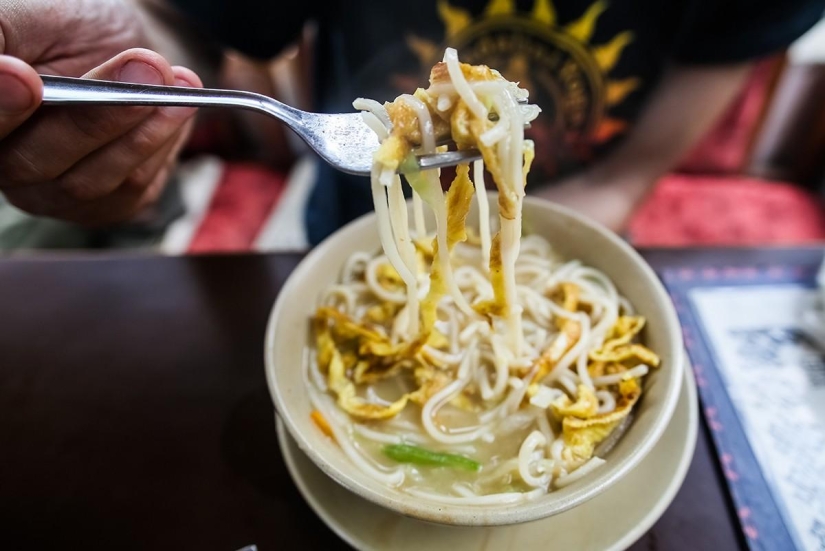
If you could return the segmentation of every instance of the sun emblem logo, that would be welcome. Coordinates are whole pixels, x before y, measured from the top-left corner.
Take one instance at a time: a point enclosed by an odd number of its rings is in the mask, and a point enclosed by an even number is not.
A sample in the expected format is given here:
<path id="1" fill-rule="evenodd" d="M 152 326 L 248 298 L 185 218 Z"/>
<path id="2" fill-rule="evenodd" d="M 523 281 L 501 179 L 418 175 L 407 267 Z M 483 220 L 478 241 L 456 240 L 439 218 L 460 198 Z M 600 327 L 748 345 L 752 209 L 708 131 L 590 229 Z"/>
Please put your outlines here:
<path id="1" fill-rule="evenodd" d="M 632 31 L 621 32 L 604 43 L 592 43 L 599 18 L 609 8 L 606 0 L 598 0 L 590 6 L 575 20 L 559 23 L 551 0 L 536 0 L 528 14 L 517 11 L 515 0 L 491 0 L 478 18 L 474 18 L 468 11 L 452 5 L 446 0 L 437 0 L 438 15 L 445 26 L 445 39 L 443 45 L 414 35 L 407 36 L 407 44 L 417 57 L 422 68 L 430 67 L 439 60 L 446 45 L 458 49 L 462 61 L 474 64 L 483 63 L 500 69 L 508 80 L 518 81 L 529 90 L 533 101 L 542 107 L 543 112 L 530 133 L 540 151 L 558 151 L 558 159 L 548 155 L 536 156 L 541 172 L 549 175 L 559 172 L 567 164 L 580 162 L 590 156 L 592 147 L 606 142 L 626 130 L 627 122 L 610 116 L 610 110 L 640 86 L 640 78 L 611 79 L 610 75 L 625 49 L 634 40 Z"/>

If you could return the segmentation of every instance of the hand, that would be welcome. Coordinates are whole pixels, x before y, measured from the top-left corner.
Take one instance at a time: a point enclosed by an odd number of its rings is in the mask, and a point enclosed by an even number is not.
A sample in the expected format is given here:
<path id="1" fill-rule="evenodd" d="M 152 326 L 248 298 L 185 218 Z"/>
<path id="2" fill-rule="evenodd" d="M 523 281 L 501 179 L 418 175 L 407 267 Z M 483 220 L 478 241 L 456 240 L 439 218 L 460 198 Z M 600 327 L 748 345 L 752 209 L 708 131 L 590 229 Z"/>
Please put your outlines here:
<path id="1" fill-rule="evenodd" d="M 631 191 L 620 183 L 595 183 L 588 181 L 586 177 L 573 177 L 554 186 L 548 186 L 537 191 L 536 195 L 572 209 L 618 233 L 625 230 L 635 207 L 639 200 L 640 194 L 635 188 Z M 631 187 L 646 189 L 647 185 Z"/>
<path id="2" fill-rule="evenodd" d="M 186 68 L 172 66 L 158 54 L 138 47 L 151 46 L 144 37 L 143 20 L 133 3 L 115 0 L 8 0 L 0 4 L 0 189 L 13 205 L 32 214 L 50 216 L 90 226 L 99 226 L 127 220 L 158 197 L 190 130 L 194 109 L 185 108 L 50 106 L 38 109 L 43 95 L 39 73 L 149 84 L 160 84 L 202 87 L 199 77 Z"/>
<path id="3" fill-rule="evenodd" d="M 746 81 L 751 65 L 744 63 L 736 65 L 675 67 L 666 72 L 648 99 L 642 115 L 629 134 L 612 153 L 589 168 L 560 182 L 556 185 L 538 189 L 535 194 L 574 209 L 618 232 L 625 230 L 634 209 L 652 189 L 656 181 L 675 166 L 699 138 L 708 131 Z"/>

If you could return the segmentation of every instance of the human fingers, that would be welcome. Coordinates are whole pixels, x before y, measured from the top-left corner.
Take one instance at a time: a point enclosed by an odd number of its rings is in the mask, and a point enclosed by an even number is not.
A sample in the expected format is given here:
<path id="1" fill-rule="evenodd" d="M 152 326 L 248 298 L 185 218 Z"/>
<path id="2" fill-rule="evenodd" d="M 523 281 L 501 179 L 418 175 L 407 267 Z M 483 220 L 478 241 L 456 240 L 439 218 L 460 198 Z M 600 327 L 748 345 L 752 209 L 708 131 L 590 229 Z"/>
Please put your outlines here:
<path id="1" fill-rule="evenodd" d="M 14 188 L 6 191 L 7 199 L 18 208 L 35 214 L 44 215 L 69 221 L 87 227 L 99 227 L 129 220 L 141 210 L 155 202 L 162 192 L 175 165 L 179 153 L 189 136 L 194 121 L 190 120 L 150 159 L 130 175 L 121 186 L 105 196 L 88 200 L 80 200 L 66 193 L 54 193 L 54 183 L 48 183 L 32 186 Z"/>
<path id="2" fill-rule="evenodd" d="M 11 56 L 0 55 L 0 141 L 11 133 L 27 120 L 37 108 L 42 98 L 42 84 L 34 69 L 24 62 Z"/>
<path id="3" fill-rule="evenodd" d="M 95 106 L 43 107 L 28 121 L 0 143 L 0 185 L 5 189 L 53 181 L 86 156 L 126 134 L 139 125 L 157 110 L 151 107 Z M 174 82 L 174 75 L 168 63 L 159 55 L 147 50 L 134 49 L 122 53 L 86 74 L 85 78 L 104 79 L 147 84 L 161 84 Z"/>
<path id="4" fill-rule="evenodd" d="M 196 111 L 191 108 L 163 107 L 157 109 L 142 122 L 130 131 L 84 158 L 58 179 L 61 188 L 72 197 L 82 200 L 93 200 L 109 194 L 121 185 L 127 185 L 145 188 L 153 181 L 155 176 L 164 165 L 173 162 L 183 138 L 189 132 L 182 132 Z M 179 68 L 173 68 L 174 84 L 179 86 L 196 87 L 202 86 L 200 79 L 193 72 Z"/>
<path id="5" fill-rule="evenodd" d="M 79 204 L 60 214 L 61 218 L 74 221 L 87 226 L 102 226 L 131 219 L 156 202 L 166 186 L 178 159 L 179 154 L 187 142 L 194 124 L 194 119 L 190 118 L 164 146 L 129 175 L 122 186 L 109 196 L 84 204 Z M 202 82 L 196 74 L 187 68 L 173 67 L 177 84 L 195 87 L 202 87 Z"/>

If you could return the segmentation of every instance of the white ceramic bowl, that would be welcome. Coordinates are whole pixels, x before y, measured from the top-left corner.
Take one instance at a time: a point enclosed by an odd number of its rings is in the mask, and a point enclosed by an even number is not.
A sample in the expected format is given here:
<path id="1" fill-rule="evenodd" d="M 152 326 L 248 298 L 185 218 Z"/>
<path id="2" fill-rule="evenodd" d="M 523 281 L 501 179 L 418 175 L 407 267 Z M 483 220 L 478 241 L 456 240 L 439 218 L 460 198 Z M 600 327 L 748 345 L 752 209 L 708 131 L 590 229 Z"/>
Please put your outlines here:
<path id="1" fill-rule="evenodd" d="M 311 407 L 303 381 L 305 350 L 311 345 L 310 322 L 322 290 L 336 281 L 347 258 L 355 251 L 377 251 L 380 247 L 375 215 L 369 214 L 349 224 L 319 245 L 301 262 L 284 286 L 274 306 L 266 332 L 265 357 L 267 379 L 276 409 L 299 446 L 326 474 L 351 491 L 371 501 L 405 515 L 433 522 L 457 525 L 500 525 L 531 521 L 565 511 L 590 499 L 607 489 L 640 462 L 658 440 L 667 426 L 676 405 L 683 376 L 683 349 L 680 327 L 670 299 L 654 272 L 633 249 L 613 233 L 569 210 L 539 199 L 527 198 L 524 204 L 524 225 L 529 232 L 544 236 L 564 259 L 577 259 L 604 272 L 647 320 L 643 336 L 645 343 L 662 357 L 662 365 L 646 377 L 643 396 L 635 409 L 631 426 L 605 457 L 607 462 L 589 476 L 535 500 L 514 505 L 492 506 L 465 506 L 441 504 L 418 498 L 378 483 L 353 466 L 338 446 L 320 432 L 310 419 Z M 468 220 L 468 225 L 478 225 L 475 206 Z M 495 212 L 497 197 L 490 196 L 491 212 Z"/>

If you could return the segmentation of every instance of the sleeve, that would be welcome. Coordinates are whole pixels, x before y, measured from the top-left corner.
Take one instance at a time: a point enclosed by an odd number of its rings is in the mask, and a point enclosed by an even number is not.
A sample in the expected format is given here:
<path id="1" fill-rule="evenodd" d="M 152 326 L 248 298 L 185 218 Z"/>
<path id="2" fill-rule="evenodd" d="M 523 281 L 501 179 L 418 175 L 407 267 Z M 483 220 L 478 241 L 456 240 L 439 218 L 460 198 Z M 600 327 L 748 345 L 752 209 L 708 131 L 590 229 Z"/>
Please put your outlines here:
<path id="1" fill-rule="evenodd" d="M 298 37 L 306 20 L 314 15 L 315 3 L 305 0 L 294 2 L 282 2 L 274 0 L 169 0 L 186 17 L 190 18 L 202 31 L 222 45 L 236 49 L 249 56 L 262 59 L 273 57 Z"/>
<path id="2" fill-rule="evenodd" d="M 765 56 L 786 48 L 815 24 L 825 13 L 825 0 L 692 0 L 688 4 L 684 25 L 677 36 L 676 45 L 673 55 L 676 62 L 688 64 L 720 64 L 741 62 Z"/>

